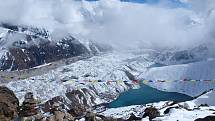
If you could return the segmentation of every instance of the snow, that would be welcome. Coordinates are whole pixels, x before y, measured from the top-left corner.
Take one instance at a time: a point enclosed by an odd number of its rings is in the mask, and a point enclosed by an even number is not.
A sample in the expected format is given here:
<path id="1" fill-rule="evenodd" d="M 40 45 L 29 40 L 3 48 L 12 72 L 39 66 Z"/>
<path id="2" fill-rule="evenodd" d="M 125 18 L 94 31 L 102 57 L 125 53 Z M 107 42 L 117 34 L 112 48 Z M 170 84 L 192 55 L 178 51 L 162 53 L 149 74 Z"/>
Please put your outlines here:
<path id="1" fill-rule="evenodd" d="M 192 96 L 197 96 L 201 94 L 205 91 L 209 91 L 211 89 L 215 89 L 215 81 L 203 81 L 205 80 L 197 81 L 170 81 L 172 80 L 165 82 L 161 82 L 155 81 L 147 83 L 147 84 L 160 90 L 162 90 L 172 92 L 177 92 L 186 94 Z"/>
<path id="2" fill-rule="evenodd" d="M 46 74 L 40 75 L 23 80 L 11 82 L 6 85 L 13 90 L 18 97 L 20 101 L 22 101 L 25 93 L 31 91 L 34 93 L 36 98 L 44 102 L 55 96 L 64 96 L 65 93 L 76 89 L 80 90 L 84 88 L 89 89 L 92 87 L 100 94 L 114 94 L 116 96 L 130 88 L 121 81 L 124 80 L 129 80 L 124 71 L 128 71 L 137 78 L 152 79 L 152 82 L 148 82 L 147 84 L 158 89 L 167 91 L 183 93 L 192 96 L 197 96 L 210 89 L 215 89 L 215 85 L 214 81 L 207 81 L 203 80 L 195 81 L 180 81 L 178 80 L 187 78 L 192 79 L 214 79 L 215 71 L 212 69 L 215 65 L 215 59 L 207 59 L 203 61 L 193 63 L 174 65 L 170 66 L 147 68 L 156 63 L 149 60 L 149 55 L 152 51 L 137 53 L 129 51 L 122 53 L 116 52 L 103 54 L 87 59 L 78 61 L 74 63 L 64 66 L 62 66 L 54 70 L 50 71 Z M 214 101 L 215 97 L 215 91 L 210 91 L 209 93 L 205 94 L 194 100 L 180 103 L 182 105 L 189 109 L 193 109 L 202 104 L 208 104 L 210 107 L 201 107 L 197 110 L 188 111 L 182 108 L 176 109 L 171 109 L 170 113 L 164 115 L 163 112 L 167 107 L 167 102 L 161 102 L 144 105 L 137 105 L 119 108 L 108 109 L 104 112 L 101 113 L 108 116 L 128 118 L 131 113 L 133 113 L 137 116 L 142 116 L 145 108 L 152 105 L 161 110 L 162 117 L 157 117 L 156 120 L 171 121 L 176 119 L 186 121 L 193 120 L 197 118 L 202 118 L 213 113 L 210 109 L 215 109 L 215 105 Z M 94 94 L 97 104 L 98 104 L 114 100 L 113 99 L 109 99 Z M 132 88 L 138 88 L 140 85 L 135 85 L 130 81 L 127 82 L 132 85 Z M 166 80 L 166 82 L 158 82 L 157 79 Z M 144 117 L 143 121 L 149 119 Z M 97 81 L 101 79 L 101 83 Z"/>
<path id="3" fill-rule="evenodd" d="M 53 63 L 45 63 L 47 64 L 43 64 L 39 66 L 33 67 L 35 70 L 35 68 L 39 68 L 51 65 Z"/>
<path id="4" fill-rule="evenodd" d="M 66 88 L 57 81 L 52 81 L 48 79 L 46 80 L 41 79 L 33 80 L 28 79 L 24 80 L 15 82 L 12 82 L 7 85 L 10 89 L 14 91 L 16 95 L 21 102 L 24 100 L 24 96 L 26 93 L 27 92 L 33 92 L 35 97 L 38 99 L 42 100 L 40 101 L 45 101 L 52 98 L 56 96 L 63 95 L 66 93 Z M 57 86 L 57 90 L 56 88 Z"/>
<path id="5" fill-rule="evenodd" d="M 1 27 L 0 28 L 0 58 L 1 58 L 5 55 L 6 51 L 4 48 L 5 47 L 1 45 L 5 43 L 4 40 L 5 39 L 1 39 L 4 37 L 8 30 Z"/>
<path id="6" fill-rule="evenodd" d="M 118 108 L 114 108 L 106 110 L 107 111 L 100 113 L 106 116 L 116 117 L 117 118 L 121 118 L 123 117 L 125 119 L 129 118 L 129 115 L 132 113 L 136 115 L 136 116 L 138 115 L 142 115 L 141 112 L 142 114 L 145 108 L 145 107 L 140 105 L 136 105 L 134 106 L 130 106 Z"/>
<path id="7" fill-rule="evenodd" d="M 5 35 L 8 30 L 9 29 L 7 29 L 0 27 L 0 37 L 1 39 L 4 35 L 5 37 Z"/>
<path id="8" fill-rule="evenodd" d="M 54 70 L 50 71 L 46 74 L 40 75 L 34 77 L 28 78 L 24 80 L 14 81 L 7 84 L 8 87 L 13 90 L 20 100 L 23 100 L 24 94 L 29 91 L 33 92 L 37 98 L 43 101 L 49 100 L 51 98 L 56 96 L 63 95 L 68 91 L 70 91 L 74 89 L 89 88 L 89 86 L 93 85 L 97 91 L 101 93 L 112 94 L 118 95 L 118 93 L 123 91 L 128 90 L 128 86 L 118 80 L 129 80 L 123 70 L 128 70 L 132 73 L 137 75 L 149 65 L 153 62 L 142 61 L 140 60 L 137 61 L 133 58 L 137 58 L 144 55 L 135 55 L 132 53 L 121 53 L 115 52 L 113 53 L 109 53 L 97 56 L 87 59 L 83 60 L 64 66 L 58 68 Z M 104 82 L 87 83 L 85 80 L 103 80 Z M 117 82 L 112 82 L 108 86 L 107 81 L 113 80 Z M 126 66 L 132 66 L 133 70 L 131 70 Z M 66 83 L 61 81 L 67 79 Z M 138 85 L 137 85 L 132 88 L 138 88 Z M 74 79 L 73 77 L 77 77 L 79 79 Z M 131 84 L 133 83 L 127 82 Z M 96 101 L 99 102 L 100 100 Z M 75 81 L 78 80 L 78 82 Z"/>
<path id="9" fill-rule="evenodd" d="M 61 82 L 61 79 L 57 77 L 55 72 L 53 71 L 48 74 L 45 74 L 41 76 L 32 77 L 24 80 L 16 81 L 11 82 L 7 84 L 7 87 L 14 91 L 19 100 L 22 102 L 24 98 L 24 95 L 28 92 L 33 92 L 36 98 L 40 100 L 42 102 L 44 102 L 54 97 L 59 96 L 64 96 L 66 92 L 69 92 L 73 90 L 80 90 L 84 88 L 91 90 L 92 92 L 94 91 L 89 88 L 92 87 L 100 94 L 106 94 L 119 95 L 119 92 L 123 92 L 129 89 L 129 87 L 123 83 L 113 82 L 107 83 L 107 81 L 101 82 L 96 82 L 98 81 L 92 82 L 85 82 L 89 80 L 85 80 L 81 81 L 75 80 L 70 80 L 65 82 Z M 94 93 L 96 100 L 96 101 L 99 105 L 101 102 L 105 102 L 109 100 L 103 101 L 105 100 L 101 101 L 101 96 L 100 98 L 95 95 Z M 134 88 L 138 88 L 138 85 L 133 85 Z M 127 82 L 131 84 L 133 83 L 129 82 Z"/>
<path id="10" fill-rule="evenodd" d="M 215 79 L 215 71 L 211 68 L 215 68 L 215 60 L 205 60 L 207 61 L 203 61 L 194 63 L 185 64 L 175 65 L 160 67 L 152 68 L 145 72 L 141 74 L 138 78 L 142 78 L 154 80 L 180 80 L 187 79 L 204 80 L 211 80 Z"/>
<path id="11" fill-rule="evenodd" d="M 132 65 L 133 68 L 137 70 L 135 74 L 139 74 L 141 70 L 143 70 L 152 62 L 145 62 L 147 61 L 140 62 L 136 61 L 130 62 L 128 62 L 128 59 L 133 59 L 131 58 L 137 57 L 130 53 L 119 53 L 115 52 L 110 54 L 110 53 L 98 56 L 96 56 L 86 60 L 79 61 L 70 65 L 68 65 L 63 68 L 59 68 L 57 71 L 61 73 L 60 76 L 63 77 L 69 76 L 67 77 L 73 76 L 78 77 L 79 80 L 90 80 L 88 79 L 95 80 L 129 80 L 125 73 L 124 74 L 124 70 L 129 70 L 129 68 L 125 65 Z M 62 72 L 66 67 L 69 71 L 67 72 Z M 86 78 L 86 75 L 90 75 L 88 76 Z"/>
<path id="12" fill-rule="evenodd" d="M 214 112 L 215 106 L 205 107 L 199 107 L 199 109 L 194 109 L 197 107 L 193 100 L 188 102 L 184 103 L 176 104 L 172 106 L 168 106 L 167 103 L 171 104 L 170 103 L 172 102 L 161 102 L 150 104 L 145 105 L 147 106 L 141 105 L 137 105 L 124 107 L 107 109 L 106 111 L 101 113 L 102 114 L 106 116 L 110 116 L 118 118 L 128 119 L 131 113 L 138 117 L 142 117 L 143 113 L 144 115 L 144 110 L 148 107 L 152 106 L 156 108 L 160 111 L 161 116 L 158 117 L 152 120 L 159 121 L 173 121 L 177 120 L 182 121 L 192 121 L 198 118 L 203 118 L 209 115 L 215 116 Z M 177 108 L 172 108 L 168 114 L 164 114 L 164 111 L 168 108 L 177 106 L 180 105 L 187 105 L 188 107 L 191 111 L 189 111 L 184 108 L 180 108 L 176 109 Z M 146 118 L 143 118 L 142 121 L 147 121 L 149 120 L 147 116 Z"/>
<path id="13" fill-rule="evenodd" d="M 35 92 L 37 96 L 41 98 L 42 100 L 46 100 L 57 95 L 61 95 L 66 92 L 67 88 L 74 84 L 71 80 L 77 80 L 81 83 L 85 83 L 85 85 L 78 84 L 77 87 L 73 86 L 70 88 L 84 87 L 88 85 L 85 81 L 81 82 L 80 80 L 106 80 L 104 81 L 113 80 L 130 80 L 127 76 L 124 71 L 128 71 L 135 76 L 139 77 L 143 77 L 147 79 L 173 79 L 169 77 L 175 77 L 174 79 L 180 79 L 179 77 L 185 76 L 185 71 L 188 74 L 193 74 L 197 79 L 200 74 L 202 78 L 210 77 L 211 78 L 215 75 L 215 71 L 213 71 L 212 66 L 215 66 L 215 60 L 208 60 L 208 61 L 170 66 L 160 67 L 155 67 L 148 70 L 147 67 L 155 63 L 147 60 L 148 54 L 153 51 L 145 51 L 145 53 L 138 54 L 133 52 L 128 52 L 122 53 L 116 52 L 95 56 L 88 59 L 78 61 L 74 63 L 64 66 L 58 68 L 45 74 L 34 77 L 29 78 L 25 80 L 8 83 L 8 87 L 15 91 L 20 98 L 24 95 L 23 91 L 20 92 L 20 90 L 27 90 Z M 215 83 L 211 82 L 197 81 L 199 82 L 191 82 L 171 81 L 167 83 L 158 83 L 157 81 L 148 83 L 149 85 L 158 89 L 169 91 L 178 92 L 184 93 L 192 96 L 196 96 L 210 89 L 215 88 Z M 105 92 L 112 91 L 116 88 L 122 92 L 127 89 L 125 85 L 120 85 L 116 83 L 110 84 L 114 87 L 109 86 L 107 87 L 106 83 L 95 83 L 96 87 L 99 92 Z M 169 78 L 158 78 L 157 74 L 159 76 L 165 75 Z M 71 81 L 63 82 L 60 81 L 65 79 L 69 80 Z M 58 90 L 54 89 L 58 86 Z M 37 94 L 36 90 L 41 94 Z"/>
<path id="14" fill-rule="evenodd" d="M 211 108 L 201 108 L 201 110 L 187 111 L 189 110 L 181 109 L 174 109 L 170 111 L 172 112 L 168 115 L 163 116 L 165 117 L 160 117 L 153 119 L 155 120 L 170 121 L 176 120 L 183 121 L 192 121 L 198 118 L 203 118 L 209 115 L 215 115 L 211 113 L 213 113 L 213 111 L 208 110 Z M 149 120 L 144 120 L 143 118 L 143 121 L 147 121 Z"/>
<path id="15" fill-rule="evenodd" d="M 199 97 L 199 98 L 194 100 L 194 103 L 198 105 L 202 104 L 206 104 L 210 105 L 215 106 L 215 90 L 214 90 L 212 91 L 211 91 L 208 93 Z"/>

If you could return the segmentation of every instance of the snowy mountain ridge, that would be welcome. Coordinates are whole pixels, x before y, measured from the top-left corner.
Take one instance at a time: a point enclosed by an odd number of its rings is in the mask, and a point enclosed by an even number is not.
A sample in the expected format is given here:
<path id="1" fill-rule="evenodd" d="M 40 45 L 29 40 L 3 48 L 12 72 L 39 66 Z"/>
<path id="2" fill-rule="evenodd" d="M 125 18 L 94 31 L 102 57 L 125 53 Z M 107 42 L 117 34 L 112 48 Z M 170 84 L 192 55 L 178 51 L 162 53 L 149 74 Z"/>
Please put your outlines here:
<path id="1" fill-rule="evenodd" d="M 99 53 L 105 51 L 109 50 L 108 46 L 100 45 L 94 42 L 88 41 L 88 45 L 84 44 L 77 39 L 70 35 L 67 36 L 57 41 L 52 39 L 49 32 L 47 30 L 43 29 L 35 28 L 31 27 L 19 26 L 7 24 L 2 24 L 2 27 L 0 27 L 1 31 L 0 44 L 1 44 L 0 51 L 1 49 L 0 56 L 0 70 L 19 70 L 31 68 L 43 64 L 63 59 L 71 57 L 78 56 L 83 54 L 87 55 L 94 55 Z"/>
<path id="2" fill-rule="evenodd" d="M 138 89 L 140 85 L 136 85 L 132 82 L 127 84 L 122 80 L 139 79 L 149 79 L 156 80 L 160 79 L 169 80 L 192 79 L 188 76 L 193 73 L 192 78 L 197 79 L 214 79 L 214 71 L 210 69 L 211 65 L 215 65 L 213 59 L 183 64 L 159 66 L 156 66 L 157 62 L 151 61 L 151 56 L 156 55 L 157 51 L 153 50 L 135 50 L 137 51 L 115 52 L 107 53 L 95 56 L 84 60 L 80 60 L 74 63 L 59 67 L 54 70 L 50 71 L 46 74 L 44 74 L 17 81 L 13 81 L 7 84 L 7 87 L 14 91 L 18 98 L 22 102 L 26 93 L 30 91 L 34 93 L 36 99 L 38 99 L 46 105 L 44 110 L 47 110 L 51 106 L 49 102 L 56 101 L 66 105 L 66 107 L 73 108 L 70 104 L 74 105 L 77 102 L 88 107 L 96 106 L 94 111 L 102 115 L 126 119 L 133 113 L 137 116 L 141 117 L 143 113 L 147 106 L 131 106 L 113 109 L 104 109 L 106 103 L 115 100 L 119 95 L 121 93 L 130 89 Z M 185 102 L 171 106 L 167 106 L 163 109 L 159 109 L 162 115 L 161 117 L 157 117 L 156 119 L 167 120 L 172 120 L 179 117 L 175 115 L 179 113 L 188 116 L 192 116 L 192 118 L 185 117 L 184 119 L 186 120 L 202 118 L 214 112 L 208 109 L 214 109 L 213 97 L 215 93 L 212 91 L 196 100 L 189 102 Z M 152 81 L 147 84 L 157 89 L 172 92 L 178 92 L 192 96 L 198 95 L 207 90 L 215 88 L 214 82 L 210 82 L 198 81 L 194 82 L 186 81 L 180 81 L 162 82 Z M 177 105 L 184 105 L 189 107 L 188 110 L 193 110 L 186 113 L 188 108 L 173 108 L 169 114 L 162 114 L 168 108 L 179 106 Z M 210 106 L 208 108 L 200 107 L 200 110 L 194 109 L 205 102 Z M 149 104 L 149 105 L 161 107 L 166 103 L 164 102 L 157 102 L 159 103 Z M 143 118 L 143 120 L 148 120 L 148 118 Z M 162 76 L 166 78 L 160 78 L 159 76 Z M 111 80 L 116 80 L 112 82 Z"/>

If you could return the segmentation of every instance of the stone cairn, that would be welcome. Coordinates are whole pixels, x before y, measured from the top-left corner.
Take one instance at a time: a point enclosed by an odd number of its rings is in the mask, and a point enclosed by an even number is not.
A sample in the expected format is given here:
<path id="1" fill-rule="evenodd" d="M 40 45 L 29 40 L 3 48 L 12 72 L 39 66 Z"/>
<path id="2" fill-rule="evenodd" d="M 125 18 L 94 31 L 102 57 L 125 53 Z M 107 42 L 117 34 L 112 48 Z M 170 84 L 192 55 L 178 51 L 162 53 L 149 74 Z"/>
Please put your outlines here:
<path id="1" fill-rule="evenodd" d="M 51 108 L 50 112 L 52 115 L 46 119 L 48 120 L 46 121 L 75 121 L 75 118 L 70 114 L 64 111 L 63 110 L 61 106 L 58 102 L 54 102 L 53 106 L 52 104 L 52 110 Z"/>
<path id="2" fill-rule="evenodd" d="M 37 108 L 37 101 L 34 99 L 33 94 L 32 92 L 27 92 L 29 93 L 26 93 L 24 101 L 22 104 L 22 106 L 20 108 L 19 115 L 22 117 L 26 117 L 36 115 L 38 113 Z"/>

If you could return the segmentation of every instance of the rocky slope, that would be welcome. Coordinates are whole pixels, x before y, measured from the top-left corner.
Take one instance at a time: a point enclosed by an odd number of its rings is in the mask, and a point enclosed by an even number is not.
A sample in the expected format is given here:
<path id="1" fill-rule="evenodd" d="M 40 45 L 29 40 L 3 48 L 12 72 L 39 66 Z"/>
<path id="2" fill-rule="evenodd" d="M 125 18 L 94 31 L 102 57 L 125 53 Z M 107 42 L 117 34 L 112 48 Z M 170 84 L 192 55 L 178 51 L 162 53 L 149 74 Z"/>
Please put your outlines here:
<path id="1" fill-rule="evenodd" d="M 6 97 L 0 99 L 1 102 L 0 109 L 2 109 L 0 114 L 2 121 L 11 121 L 13 118 L 15 121 L 26 120 L 31 121 L 35 120 L 44 121 L 56 121 L 60 120 L 69 121 L 127 121 L 141 120 L 143 121 L 154 120 L 160 120 L 164 121 L 181 120 L 188 121 L 192 120 L 199 121 L 207 121 L 214 120 L 215 114 L 215 106 L 208 106 L 207 104 L 199 103 L 200 104 L 194 103 L 202 98 L 198 98 L 194 100 L 180 103 L 170 101 L 166 101 L 144 105 L 140 105 L 130 106 L 118 108 L 105 108 L 105 104 L 96 105 L 92 106 L 91 104 L 97 104 L 94 97 L 99 94 L 92 95 L 92 90 L 86 89 L 89 85 L 81 89 L 71 91 L 65 94 L 65 96 L 57 96 L 45 102 L 41 102 L 37 99 L 33 93 L 29 92 L 24 95 L 24 99 L 20 106 L 18 100 L 12 91 L 11 91 L 5 87 L 0 87 L 0 95 Z M 215 94 L 214 91 L 210 91 L 210 92 L 203 95 L 200 97 L 204 97 L 211 93 Z M 205 101 L 209 99 L 204 98 Z M 180 116 L 183 115 L 183 117 Z"/>
<path id="2" fill-rule="evenodd" d="M 76 56 L 85 55 L 83 56 L 90 55 L 94 55 L 98 53 L 98 52 L 105 51 L 107 48 L 92 42 L 88 42 L 87 46 L 82 43 L 77 39 L 70 35 L 67 36 L 59 40 L 53 40 L 48 31 L 44 29 L 25 26 L 19 26 L 7 24 L 1 24 L 0 29 L 0 48 L 1 52 L 0 57 L 0 70 L 11 70 L 9 71 L 27 69 L 47 63 L 48 63 L 59 60 Z"/>
<path id="3" fill-rule="evenodd" d="M 3 121 L 10 121 L 19 115 L 18 114 L 19 101 L 18 99 L 13 92 L 13 91 L 10 90 L 6 87 L 0 87 L 0 120 Z"/>
<path id="4" fill-rule="evenodd" d="M 41 121 L 62 121 L 60 120 L 69 121 L 81 120 L 92 121 L 112 121 L 114 120 L 119 121 L 117 120 L 122 121 L 122 119 L 119 119 L 111 117 L 107 117 L 100 114 L 98 114 L 89 109 L 90 106 L 86 104 L 82 104 L 80 101 L 82 94 L 87 94 L 86 92 L 74 91 L 66 94 L 69 98 L 69 102 L 65 100 L 61 97 L 59 96 L 52 99 L 44 103 L 38 102 L 34 97 L 33 93 L 29 92 L 25 94 L 24 100 L 21 105 L 19 105 L 19 101 L 16 97 L 12 91 L 5 87 L 0 87 L 0 120 L 3 121 L 32 121 L 36 120 Z"/>

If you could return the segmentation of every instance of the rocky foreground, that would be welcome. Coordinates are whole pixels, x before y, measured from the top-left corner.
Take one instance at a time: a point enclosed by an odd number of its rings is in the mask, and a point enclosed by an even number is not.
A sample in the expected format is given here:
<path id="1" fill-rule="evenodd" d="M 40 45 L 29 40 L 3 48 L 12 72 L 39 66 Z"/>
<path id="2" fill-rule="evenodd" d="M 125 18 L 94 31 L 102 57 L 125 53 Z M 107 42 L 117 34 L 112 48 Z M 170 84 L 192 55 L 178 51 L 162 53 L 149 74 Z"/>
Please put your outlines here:
<path id="1" fill-rule="evenodd" d="M 186 103 L 163 102 L 152 104 L 137 106 L 131 106 L 119 108 L 109 109 L 105 109 L 105 104 L 98 105 L 94 106 L 90 106 L 85 103 L 80 102 L 77 98 L 84 98 L 80 96 L 83 94 L 77 90 L 72 92 L 68 94 L 70 98 L 69 101 L 61 97 L 55 97 L 48 101 L 44 103 L 42 103 L 34 97 L 33 93 L 29 92 L 25 94 L 24 101 L 20 103 L 16 95 L 11 90 L 6 87 L 0 87 L 0 121 L 60 121 L 118 121 L 153 120 L 157 121 L 178 119 L 178 117 L 185 117 L 192 114 L 202 116 L 202 118 L 195 119 L 195 121 L 215 121 L 215 111 L 213 107 L 206 105 L 208 104 L 203 104 L 199 106 L 191 106 L 192 104 L 188 102 Z M 185 115 L 180 112 L 184 112 L 188 115 Z M 97 110 L 100 109 L 100 112 Z"/>
<path id="2" fill-rule="evenodd" d="M 75 102 L 72 103 L 73 107 L 71 110 L 67 110 L 65 106 L 61 101 L 60 97 L 53 98 L 53 99 L 46 102 L 46 103 L 42 104 L 35 99 L 33 95 L 34 94 L 30 92 L 25 95 L 25 100 L 21 103 L 23 104 L 19 105 L 19 101 L 15 95 L 12 91 L 5 87 L 0 87 L 0 121 L 13 121 L 11 120 L 20 121 L 34 121 L 32 120 L 41 121 L 73 121 L 77 120 L 96 121 L 98 120 L 103 121 L 114 121 L 112 120 L 120 121 L 124 119 L 119 119 L 105 116 L 97 114 L 91 111 L 86 107 L 78 102 L 73 101 Z"/>

